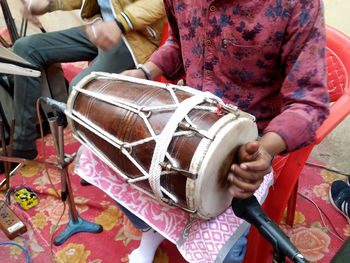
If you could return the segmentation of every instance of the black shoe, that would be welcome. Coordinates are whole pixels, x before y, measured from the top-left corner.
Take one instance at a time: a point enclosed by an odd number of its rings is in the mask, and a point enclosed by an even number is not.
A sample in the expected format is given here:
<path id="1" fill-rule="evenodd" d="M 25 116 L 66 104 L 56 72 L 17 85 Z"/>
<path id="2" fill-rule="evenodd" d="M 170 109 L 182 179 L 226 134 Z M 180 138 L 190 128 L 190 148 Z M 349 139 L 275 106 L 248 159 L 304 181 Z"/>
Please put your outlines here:
<path id="1" fill-rule="evenodd" d="M 38 153 L 36 149 L 32 149 L 34 150 L 23 150 L 25 151 L 19 150 L 13 150 L 12 155 L 14 157 L 22 158 L 32 160 L 36 157 Z M 4 162 L 1 161 L 0 164 L 0 174 L 4 173 Z M 19 163 L 11 163 L 11 170 L 13 170 L 18 164 Z M 3 153 L 4 152 L 0 151 L 0 155 L 3 155 Z"/>
<path id="2" fill-rule="evenodd" d="M 331 203 L 335 208 L 339 212 L 344 215 L 350 225 L 350 187 L 348 184 L 341 180 L 337 180 L 332 183 L 332 184 L 330 188 L 329 195 Z"/>

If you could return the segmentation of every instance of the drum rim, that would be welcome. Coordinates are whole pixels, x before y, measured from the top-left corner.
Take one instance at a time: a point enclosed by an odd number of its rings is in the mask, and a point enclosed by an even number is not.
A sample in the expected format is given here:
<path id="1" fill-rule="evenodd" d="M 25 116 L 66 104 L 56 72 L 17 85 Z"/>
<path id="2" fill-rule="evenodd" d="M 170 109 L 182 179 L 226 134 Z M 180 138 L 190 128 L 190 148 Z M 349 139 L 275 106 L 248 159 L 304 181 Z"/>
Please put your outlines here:
<path id="1" fill-rule="evenodd" d="M 256 140 L 258 136 L 258 132 L 256 124 L 251 118 L 241 117 L 236 118 L 236 116 L 232 114 L 227 114 L 220 119 L 210 128 L 209 132 L 210 134 L 215 133 L 215 139 L 211 142 L 207 139 L 203 138 L 197 148 L 193 156 L 191 163 L 190 171 L 198 174 L 197 180 L 187 178 L 186 193 L 187 204 L 191 210 L 195 210 L 200 218 L 209 219 L 218 215 L 225 211 L 231 201 L 221 208 L 219 212 L 214 212 L 206 211 L 202 206 L 200 190 L 203 182 L 207 177 L 208 172 L 204 171 L 212 165 L 210 159 L 218 153 L 215 151 L 221 140 L 226 136 L 232 136 L 229 134 L 239 127 L 246 126 L 243 128 L 247 131 L 246 138 L 233 142 L 231 147 L 226 148 L 229 150 L 240 145 L 252 140 Z M 205 154 L 203 152 L 205 148 Z"/>

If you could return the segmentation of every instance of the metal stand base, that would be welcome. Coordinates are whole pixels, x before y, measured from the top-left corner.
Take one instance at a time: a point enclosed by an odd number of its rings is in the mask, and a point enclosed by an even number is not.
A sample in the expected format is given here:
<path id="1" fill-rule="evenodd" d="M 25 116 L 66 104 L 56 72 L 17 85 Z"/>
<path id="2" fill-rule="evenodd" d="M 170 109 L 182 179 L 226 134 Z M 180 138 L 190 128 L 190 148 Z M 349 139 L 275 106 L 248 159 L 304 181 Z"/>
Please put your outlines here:
<path id="1" fill-rule="evenodd" d="M 69 213 L 69 221 L 67 225 L 63 231 L 54 239 L 54 245 L 58 246 L 62 244 L 70 237 L 74 234 L 80 232 L 84 232 L 99 233 L 103 231 L 103 229 L 101 225 L 89 222 L 81 219 L 76 208 L 73 196 L 73 193 L 69 176 L 67 168 L 68 164 L 73 160 L 69 157 L 67 162 L 64 152 L 64 135 L 63 131 L 64 125 L 64 117 L 63 113 L 57 112 L 57 118 L 49 118 L 50 128 L 56 151 L 57 158 L 60 166 L 61 178 L 61 197 L 62 201 L 68 203 Z"/>
<path id="2" fill-rule="evenodd" d="M 75 222 L 70 218 L 69 222 L 66 227 L 54 240 L 54 245 L 58 246 L 62 244 L 70 237 L 74 234 L 80 232 L 84 232 L 99 233 L 103 231 L 103 229 L 101 225 L 94 223 L 93 223 L 86 221 L 78 216 L 78 218 L 77 222 Z"/>

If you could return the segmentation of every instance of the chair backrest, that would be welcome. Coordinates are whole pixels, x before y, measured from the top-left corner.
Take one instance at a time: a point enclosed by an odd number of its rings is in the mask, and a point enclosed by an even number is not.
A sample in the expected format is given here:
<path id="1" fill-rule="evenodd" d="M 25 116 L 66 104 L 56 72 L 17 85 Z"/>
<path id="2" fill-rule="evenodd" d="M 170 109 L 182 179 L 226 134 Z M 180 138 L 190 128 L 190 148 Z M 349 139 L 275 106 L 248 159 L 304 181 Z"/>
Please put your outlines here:
<path id="1" fill-rule="evenodd" d="M 336 102 L 340 97 L 346 93 L 350 93 L 350 52 L 350 38 L 338 30 L 332 27 L 327 25 L 326 28 L 326 34 L 327 42 L 326 51 L 327 73 L 327 86 L 330 98 L 330 102 Z M 286 156 L 276 156 L 275 160 L 273 163 L 273 167 L 275 174 L 276 179 L 278 177 L 288 159 L 288 155 Z M 320 141 L 319 139 L 317 143 Z"/>
<path id="2" fill-rule="evenodd" d="M 350 37 L 346 35 L 340 31 L 328 25 L 326 26 L 327 48 L 333 51 L 340 59 L 345 67 L 346 73 L 347 71 L 347 76 L 350 76 Z"/>
<path id="3" fill-rule="evenodd" d="M 327 85 L 330 97 L 330 101 L 333 102 L 337 100 L 345 93 L 349 92 L 350 62 L 350 38 L 345 35 L 341 32 L 334 28 L 330 26 L 326 26 L 327 42 L 326 54 L 327 62 Z"/>
<path id="4" fill-rule="evenodd" d="M 349 78 L 344 65 L 341 60 L 337 55 L 335 52 L 328 48 L 327 49 L 327 84 L 329 95 L 330 102 L 333 102 L 337 100 L 347 91 Z"/>

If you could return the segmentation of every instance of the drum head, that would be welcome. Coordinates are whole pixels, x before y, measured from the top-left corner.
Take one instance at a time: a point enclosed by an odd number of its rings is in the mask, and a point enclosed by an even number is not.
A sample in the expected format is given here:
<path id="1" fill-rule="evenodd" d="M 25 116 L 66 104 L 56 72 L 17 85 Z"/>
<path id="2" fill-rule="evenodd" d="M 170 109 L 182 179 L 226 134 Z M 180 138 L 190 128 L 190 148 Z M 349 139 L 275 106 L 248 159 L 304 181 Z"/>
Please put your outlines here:
<path id="1" fill-rule="evenodd" d="M 197 181 L 189 179 L 193 182 L 188 182 L 187 194 L 192 201 L 193 209 L 197 210 L 199 216 L 207 219 L 215 217 L 225 211 L 231 205 L 232 197 L 228 192 L 228 187 L 226 183 L 226 179 L 228 171 L 235 158 L 238 147 L 248 142 L 256 140 L 258 135 L 257 127 L 255 122 L 248 118 L 241 117 L 236 119 L 235 115 L 229 114 L 219 120 L 211 129 L 208 133 L 216 133 L 215 138 L 212 142 L 206 139 L 202 140 L 193 157 L 191 167 L 198 167 L 199 169 Z"/>

